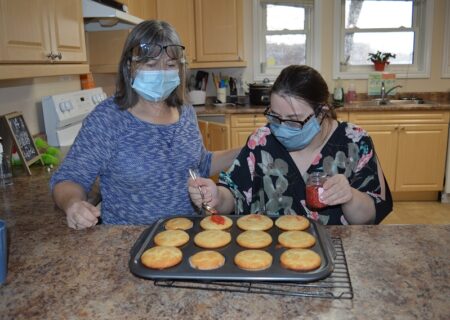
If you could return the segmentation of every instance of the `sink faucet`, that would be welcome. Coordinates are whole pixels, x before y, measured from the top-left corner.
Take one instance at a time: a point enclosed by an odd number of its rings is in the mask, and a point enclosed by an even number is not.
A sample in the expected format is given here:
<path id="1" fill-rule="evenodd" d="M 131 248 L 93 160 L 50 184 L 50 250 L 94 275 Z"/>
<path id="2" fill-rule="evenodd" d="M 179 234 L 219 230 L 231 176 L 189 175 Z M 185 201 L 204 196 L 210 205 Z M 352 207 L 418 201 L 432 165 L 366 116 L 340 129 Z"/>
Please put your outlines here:
<path id="1" fill-rule="evenodd" d="M 387 104 L 388 100 L 387 97 L 390 92 L 397 88 L 402 88 L 402 86 L 400 85 L 395 86 L 386 91 L 385 88 L 385 84 L 383 80 L 381 84 L 381 89 L 380 93 L 381 97 L 380 104 Z"/>

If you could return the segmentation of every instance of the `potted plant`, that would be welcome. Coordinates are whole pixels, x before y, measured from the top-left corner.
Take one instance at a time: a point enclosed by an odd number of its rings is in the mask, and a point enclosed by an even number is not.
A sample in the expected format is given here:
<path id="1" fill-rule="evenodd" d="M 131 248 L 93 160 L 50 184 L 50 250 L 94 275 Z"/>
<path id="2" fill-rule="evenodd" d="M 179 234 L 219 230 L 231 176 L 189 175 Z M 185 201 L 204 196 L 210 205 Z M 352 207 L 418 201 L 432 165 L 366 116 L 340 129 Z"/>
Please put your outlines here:
<path id="1" fill-rule="evenodd" d="M 374 65 L 376 71 L 384 71 L 386 63 L 387 64 L 389 64 L 389 59 L 392 58 L 396 58 L 396 54 L 393 54 L 389 52 L 384 52 L 378 51 L 375 53 L 369 53 L 368 56 L 369 56 L 368 60 L 373 61 Z"/>

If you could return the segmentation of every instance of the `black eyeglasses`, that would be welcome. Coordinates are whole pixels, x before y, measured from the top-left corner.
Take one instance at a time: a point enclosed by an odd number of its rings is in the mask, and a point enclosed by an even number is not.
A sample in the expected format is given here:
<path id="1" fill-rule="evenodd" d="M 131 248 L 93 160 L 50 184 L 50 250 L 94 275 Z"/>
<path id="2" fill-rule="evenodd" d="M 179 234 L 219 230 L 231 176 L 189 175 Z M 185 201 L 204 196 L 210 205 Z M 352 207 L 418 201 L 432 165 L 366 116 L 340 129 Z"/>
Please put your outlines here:
<path id="1" fill-rule="evenodd" d="M 284 124 L 289 127 L 293 128 L 297 128 L 301 129 L 315 114 L 313 113 L 309 115 L 306 119 L 302 121 L 298 120 L 283 119 L 276 115 L 270 112 L 270 105 L 264 112 L 265 117 L 266 117 L 269 122 L 270 123 L 280 125 L 280 124 Z"/>
<path id="2" fill-rule="evenodd" d="M 174 59 L 178 60 L 182 58 L 185 47 L 181 45 L 172 44 L 163 46 L 158 44 L 145 43 L 139 45 L 140 51 L 137 57 L 133 57 L 133 61 L 139 61 L 145 58 L 151 59 L 155 59 L 159 58 L 163 51 L 164 50 L 167 55 L 170 59 Z"/>

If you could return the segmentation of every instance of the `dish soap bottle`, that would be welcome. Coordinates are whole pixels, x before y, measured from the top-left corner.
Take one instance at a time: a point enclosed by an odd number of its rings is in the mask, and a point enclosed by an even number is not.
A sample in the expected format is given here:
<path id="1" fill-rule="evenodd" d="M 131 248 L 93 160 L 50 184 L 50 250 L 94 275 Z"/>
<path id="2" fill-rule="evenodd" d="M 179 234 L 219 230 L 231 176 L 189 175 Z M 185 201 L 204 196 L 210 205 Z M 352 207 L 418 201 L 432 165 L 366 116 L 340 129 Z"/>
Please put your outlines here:
<path id="1" fill-rule="evenodd" d="M 344 104 L 344 90 L 342 84 L 341 78 L 339 76 L 338 78 L 333 93 L 333 103 L 334 107 L 342 107 Z"/>
<path id="2" fill-rule="evenodd" d="M 347 94 L 347 102 L 350 103 L 351 103 L 356 100 L 356 94 L 355 85 L 354 83 L 350 83 Z"/>

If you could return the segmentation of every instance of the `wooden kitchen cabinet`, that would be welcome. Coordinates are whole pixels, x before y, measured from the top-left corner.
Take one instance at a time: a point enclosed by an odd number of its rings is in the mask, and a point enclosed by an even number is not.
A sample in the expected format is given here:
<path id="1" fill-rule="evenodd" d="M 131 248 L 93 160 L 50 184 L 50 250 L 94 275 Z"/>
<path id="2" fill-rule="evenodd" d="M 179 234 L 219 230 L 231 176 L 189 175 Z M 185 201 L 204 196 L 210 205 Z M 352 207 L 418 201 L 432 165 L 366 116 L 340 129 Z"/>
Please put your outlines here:
<path id="1" fill-rule="evenodd" d="M 244 60 L 243 45 L 243 0 L 229 0 L 225 1 L 219 0 L 195 0 L 195 29 L 196 55 L 190 68 L 224 67 L 242 67 L 247 65 Z"/>
<path id="2" fill-rule="evenodd" d="M 0 32 L 0 79 L 18 78 L 22 77 L 64 74 L 79 74 L 88 72 L 88 66 L 61 66 L 61 64 L 74 63 L 81 63 L 86 61 L 86 53 L 81 0 L 68 0 L 64 1 L 50 0 L 29 1 L 25 0 L 0 0 L 0 18 L 2 25 Z M 53 64 L 50 66 L 36 66 L 36 64 Z M 10 66 L 5 64 L 15 64 Z"/>
<path id="3" fill-rule="evenodd" d="M 231 148 L 241 147 L 245 145 L 249 136 L 253 133 L 255 129 L 265 125 L 267 121 L 266 117 L 262 114 L 233 114 L 229 115 L 229 119 L 231 135 Z"/>
<path id="4" fill-rule="evenodd" d="M 186 48 L 186 59 L 190 68 L 209 68 L 232 67 L 242 67 L 247 65 L 243 58 L 243 0 L 151 0 L 154 4 L 157 19 L 163 20 L 168 22 L 174 26 Z"/>
<path id="5" fill-rule="evenodd" d="M 204 144 L 207 150 L 212 151 L 224 150 L 229 149 L 229 128 L 227 124 L 225 124 L 214 122 L 202 120 L 198 120 L 199 127 L 203 138 Z"/>
<path id="6" fill-rule="evenodd" d="M 338 121 L 343 122 L 348 122 L 349 116 L 348 117 L 348 112 L 337 111 L 336 113 L 337 119 Z"/>
<path id="7" fill-rule="evenodd" d="M 194 9 L 194 0 L 156 0 L 156 15 L 158 19 L 169 22 L 176 30 L 180 37 L 182 42 L 185 47 L 186 61 L 191 65 L 196 56 L 195 51 L 196 48 L 195 43 L 195 32 Z M 177 11 L 173 9 L 177 7 Z"/>
<path id="8" fill-rule="evenodd" d="M 409 110 L 404 112 L 349 112 L 349 118 L 350 122 L 357 124 L 365 129 L 373 139 L 376 151 L 387 180 L 392 191 L 403 192 L 441 191 L 443 187 L 448 133 L 449 113 L 442 111 L 421 111 L 413 112 Z"/>
<path id="9" fill-rule="evenodd" d="M 154 19 L 156 18 L 155 9 L 155 1 L 157 0 L 115 0 L 123 4 L 127 5 L 128 9 L 128 13 L 144 20 Z"/>
<path id="10" fill-rule="evenodd" d="M 208 151 L 212 151 L 225 150 L 229 149 L 229 128 L 227 124 L 220 123 L 209 121 L 202 120 L 198 120 L 198 123 L 205 147 Z M 212 179 L 216 182 L 218 182 L 219 178 L 218 174 L 210 177 Z"/>
<path id="11" fill-rule="evenodd" d="M 1 62 L 22 63 L 82 62 L 86 60 L 86 55 L 81 1 L 75 0 L 60 1 L 52 0 L 31 1 L 25 0 L 1 0 L 0 17 L 3 22 L 0 41 L 1 48 L 0 53 Z M 52 53 L 55 57 L 51 57 Z"/>

